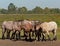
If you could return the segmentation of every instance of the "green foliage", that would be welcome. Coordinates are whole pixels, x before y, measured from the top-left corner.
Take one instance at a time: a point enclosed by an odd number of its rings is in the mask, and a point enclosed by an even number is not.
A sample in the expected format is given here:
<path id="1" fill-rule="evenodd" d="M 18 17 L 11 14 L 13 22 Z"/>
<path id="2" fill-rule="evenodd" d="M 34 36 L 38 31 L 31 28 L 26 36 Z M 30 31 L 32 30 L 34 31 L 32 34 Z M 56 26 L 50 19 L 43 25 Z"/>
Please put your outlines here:
<path id="1" fill-rule="evenodd" d="M 43 10 L 44 14 L 48 14 L 51 13 L 49 8 L 48 7 L 44 8 L 44 12 Z"/>
<path id="2" fill-rule="evenodd" d="M 8 7 L 8 13 L 12 13 L 11 14 L 16 12 L 16 8 L 14 4 L 12 3 L 10 3 Z"/>
<path id="3" fill-rule="evenodd" d="M 2 13 L 3 14 L 7 14 L 8 12 L 9 11 L 5 9 L 1 9 L 0 11 L 0 15 Z"/>
<path id="4" fill-rule="evenodd" d="M 38 14 L 42 13 L 43 9 L 39 7 L 37 7 L 33 9 L 32 10 L 33 13 Z"/>
<path id="5" fill-rule="evenodd" d="M 21 7 L 23 8 L 18 8 L 18 13 L 23 14 L 23 13 L 26 14 L 27 12 L 27 8 L 25 7 Z"/>
<path id="6" fill-rule="evenodd" d="M 18 7 L 20 8 L 16 7 L 13 3 L 11 3 L 8 5 L 8 9 L 3 9 L 5 8 L 0 9 L 0 14 L 60 14 L 60 9 L 58 8 L 51 8 L 45 7 L 44 9 L 38 6 L 37 6 L 34 8 L 30 10 L 29 10 L 25 7 Z"/>

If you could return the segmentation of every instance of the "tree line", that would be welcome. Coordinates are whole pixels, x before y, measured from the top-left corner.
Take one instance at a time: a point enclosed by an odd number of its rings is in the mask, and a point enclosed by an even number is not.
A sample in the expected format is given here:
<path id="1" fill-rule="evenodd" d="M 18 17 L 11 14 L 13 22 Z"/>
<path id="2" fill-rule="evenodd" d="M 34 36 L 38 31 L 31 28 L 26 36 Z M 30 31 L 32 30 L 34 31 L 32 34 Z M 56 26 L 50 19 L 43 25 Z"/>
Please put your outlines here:
<path id="1" fill-rule="evenodd" d="M 60 14 L 60 9 L 58 8 L 51 8 L 45 7 L 44 9 L 38 6 L 37 6 L 31 10 L 29 10 L 25 7 L 18 7 L 20 8 L 16 7 L 13 3 L 11 3 L 8 5 L 8 9 L 3 9 L 5 8 L 0 9 L 0 14 L 57 14 L 55 13 Z"/>

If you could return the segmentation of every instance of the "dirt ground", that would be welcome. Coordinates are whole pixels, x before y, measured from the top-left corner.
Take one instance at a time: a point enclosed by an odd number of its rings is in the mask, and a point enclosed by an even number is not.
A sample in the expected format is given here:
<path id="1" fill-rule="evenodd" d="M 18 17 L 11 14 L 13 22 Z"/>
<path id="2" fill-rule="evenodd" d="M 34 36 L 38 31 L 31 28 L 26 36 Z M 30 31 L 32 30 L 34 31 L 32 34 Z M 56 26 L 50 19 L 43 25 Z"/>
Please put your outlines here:
<path id="1" fill-rule="evenodd" d="M 23 41 L 17 41 L 7 40 L 9 39 L 1 40 L 0 38 L 0 46 L 60 46 L 60 40 L 54 41 L 42 41 L 44 42 L 40 41 L 35 41 L 31 42 Z"/>

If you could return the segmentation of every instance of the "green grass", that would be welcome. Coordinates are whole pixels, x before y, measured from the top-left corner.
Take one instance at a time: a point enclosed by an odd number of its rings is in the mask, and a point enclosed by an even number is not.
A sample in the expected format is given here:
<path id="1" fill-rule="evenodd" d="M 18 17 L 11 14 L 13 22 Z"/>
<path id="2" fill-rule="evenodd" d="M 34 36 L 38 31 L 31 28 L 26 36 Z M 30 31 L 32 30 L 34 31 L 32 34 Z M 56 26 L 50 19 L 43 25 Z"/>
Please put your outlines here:
<path id="1" fill-rule="evenodd" d="M 57 31 L 57 39 L 60 40 L 60 27 Z M 0 38 L 2 38 L 2 29 L 0 29 Z M 22 30 L 20 35 L 23 36 L 24 34 L 23 35 L 24 32 Z M 51 31 L 50 36 L 52 39 L 53 37 L 53 35 Z M 6 33 L 5 34 L 6 36 Z M 34 36 L 34 38 L 35 38 L 35 37 Z"/>
<path id="2" fill-rule="evenodd" d="M 13 21 L 18 20 L 25 19 L 34 20 L 47 21 L 56 21 L 59 27 L 60 25 L 60 20 L 59 22 L 60 18 L 60 14 L 20 14 L 22 15 L 18 14 L 3 14 L 1 15 L 0 13 L 0 24 L 1 26 L 2 22 L 8 20 L 6 21 L 13 20 Z"/>
<path id="3" fill-rule="evenodd" d="M 0 28 L 0 39 L 2 36 L 2 30 Z"/>
<path id="4" fill-rule="evenodd" d="M 55 21 L 58 25 L 57 36 L 59 40 L 60 38 L 60 14 L 0 14 L 0 25 L 1 25 L 3 21 L 9 21 L 14 20 L 12 21 L 24 19 L 34 20 L 47 21 Z M 0 38 L 2 35 L 2 30 L 0 28 Z M 22 35 L 24 34 L 22 33 L 21 33 Z"/>

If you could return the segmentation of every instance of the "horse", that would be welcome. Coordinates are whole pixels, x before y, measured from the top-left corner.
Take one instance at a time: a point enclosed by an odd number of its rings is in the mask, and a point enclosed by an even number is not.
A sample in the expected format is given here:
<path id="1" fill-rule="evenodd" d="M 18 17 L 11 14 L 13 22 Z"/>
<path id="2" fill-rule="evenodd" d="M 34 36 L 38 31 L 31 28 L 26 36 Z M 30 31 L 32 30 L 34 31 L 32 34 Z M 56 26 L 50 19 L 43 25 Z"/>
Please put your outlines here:
<path id="1" fill-rule="evenodd" d="M 27 20 L 20 21 L 19 19 L 19 21 L 15 22 L 17 21 L 14 22 L 13 27 L 13 32 L 11 38 L 11 39 L 15 37 L 15 33 L 18 37 L 17 33 L 18 35 L 22 29 L 23 31 L 24 29 L 24 34 L 26 40 L 28 35 L 28 32 L 30 37 L 29 38 L 31 39 L 31 31 L 33 30 L 33 26 L 31 21 Z M 20 36 L 19 35 L 19 37 L 20 37 Z M 16 39 L 17 39 L 17 38 L 16 37 Z"/>
<path id="2" fill-rule="evenodd" d="M 45 37 L 47 33 L 48 39 L 49 40 L 51 40 L 49 35 L 50 33 L 48 32 L 52 32 L 54 37 L 53 36 L 53 40 L 57 40 L 56 32 L 57 28 L 57 23 L 53 21 L 49 21 L 51 22 L 44 22 L 38 26 L 39 27 L 35 29 L 39 30 L 37 29 L 41 30 L 38 32 L 41 32 L 43 36 L 42 40 L 46 40 L 46 37 Z M 38 33 L 38 35 L 39 35 L 39 34 Z"/>
<path id="3" fill-rule="evenodd" d="M 41 34 L 42 34 L 40 29 L 40 25 L 44 22 L 40 21 L 35 21 L 35 36 L 36 34 L 35 39 L 38 40 L 38 42 L 41 38 Z M 39 39 L 37 39 L 37 38 L 38 38 Z"/>
<path id="4" fill-rule="evenodd" d="M 16 36 L 16 40 L 20 39 L 20 31 L 22 30 L 21 26 L 21 22 L 23 21 L 14 21 L 13 28 L 13 32 L 11 38 L 11 39 L 15 38 L 15 34 Z M 18 37 L 19 37 L 19 38 L 18 39 Z"/>
<path id="5" fill-rule="evenodd" d="M 27 20 L 23 20 L 25 21 L 22 21 L 22 28 L 24 31 L 24 32 L 25 37 L 26 41 L 28 36 L 30 41 L 31 39 L 31 32 L 34 32 L 34 21 Z"/>
<path id="6" fill-rule="evenodd" d="M 7 32 L 7 38 L 10 38 L 10 33 L 13 29 L 13 21 L 4 21 L 2 24 L 2 39 L 6 39 L 5 38 L 4 34 L 5 36 L 5 32 Z"/>
<path id="7" fill-rule="evenodd" d="M 5 32 L 7 32 L 7 37 L 9 40 L 10 36 L 10 32 L 12 31 L 11 39 L 14 38 L 15 34 L 18 35 L 16 34 L 20 33 L 21 29 L 21 20 L 17 21 L 4 21 L 2 24 L 2 39 L 6 38 L 5 37 L 4 34 L 5 36 Z M 20 36 L 19 35 L 19 37 L 20 37 Z"/>
<path id="8" fill-rule="evenodd" d="M 32 36 L 34 36 L 34 32 L 36 35 L 36 25 L 40 24 L 41 22 L 40 21 L 32 20 L 33 21 L 28 20 L 24 20 L 24 22 L 22 22 L 26 25 L 23 26 L 26 26 L 22 28 L 24 28 L 26 33 L 29 33 L 29 38 L 31 41 L 31 36 L 30 32 L 32 32 Z M 26 38 L 27 40 L 27 35 Z"/>

